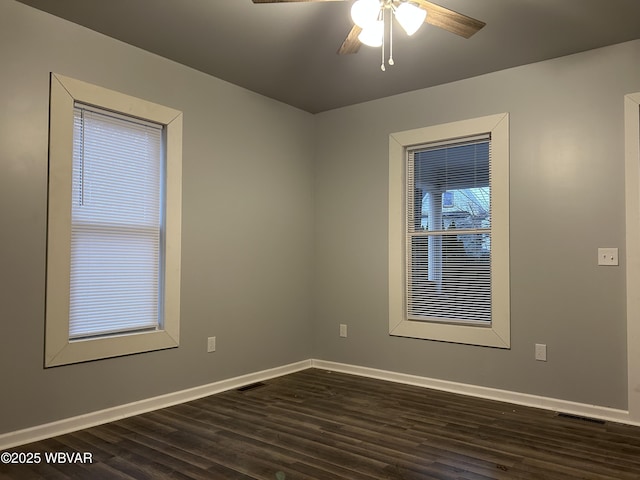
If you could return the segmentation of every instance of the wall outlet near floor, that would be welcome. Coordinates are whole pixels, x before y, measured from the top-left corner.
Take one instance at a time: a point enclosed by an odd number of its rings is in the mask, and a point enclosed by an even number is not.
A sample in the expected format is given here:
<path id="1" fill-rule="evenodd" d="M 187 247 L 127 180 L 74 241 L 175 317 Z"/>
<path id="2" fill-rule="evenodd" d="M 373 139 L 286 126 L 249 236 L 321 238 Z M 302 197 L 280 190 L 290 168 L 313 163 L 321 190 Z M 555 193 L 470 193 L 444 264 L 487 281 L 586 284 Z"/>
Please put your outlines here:
<path id="1" fill-rule="evenodd" d="M 547 361 L 547 345 L 545 344 L 535 344 L 535 359 L 539 361 Z"/>
<path id="2" fill-rule="evenodd" d="M 213 352 L 215 352 L 216 348 L 216 337 L 214 336 L 212 337 L 208 337 L 207 342 L 207 351 L 208 353 Z"/>
<path id="3" fill-rule="evenodd" d="M 340 337 L 347 337 L 347 325 L 345 324 L 340 324 Z"/>

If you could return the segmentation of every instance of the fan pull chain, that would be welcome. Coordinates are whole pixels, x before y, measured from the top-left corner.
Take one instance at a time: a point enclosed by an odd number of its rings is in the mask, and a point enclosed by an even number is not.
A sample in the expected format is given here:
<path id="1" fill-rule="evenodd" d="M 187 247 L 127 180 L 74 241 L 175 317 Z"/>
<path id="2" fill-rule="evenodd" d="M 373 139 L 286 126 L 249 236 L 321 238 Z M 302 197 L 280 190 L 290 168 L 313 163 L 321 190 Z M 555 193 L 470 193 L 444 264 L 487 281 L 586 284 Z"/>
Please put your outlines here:
<path id="1" fill-rule="evenodd" d="M 389 31 L 389 56 L 388 63 L 391 67 L 392 66 L 394 65 L 393 54 L 393 15 L 389 15 L 389 24 L 390 22 Z"/>
<path id="2" fill-rule="evenodd" d="M 386 71 L 385 62 L 385 37 L 384 33 L 385 17 L 384 12 L 386 11 L 382 8 L 381 12 L 383 27 L 383 34 L 381 52 L 381 58 L 382 58 L 380 67 L 383 72 Z"/>

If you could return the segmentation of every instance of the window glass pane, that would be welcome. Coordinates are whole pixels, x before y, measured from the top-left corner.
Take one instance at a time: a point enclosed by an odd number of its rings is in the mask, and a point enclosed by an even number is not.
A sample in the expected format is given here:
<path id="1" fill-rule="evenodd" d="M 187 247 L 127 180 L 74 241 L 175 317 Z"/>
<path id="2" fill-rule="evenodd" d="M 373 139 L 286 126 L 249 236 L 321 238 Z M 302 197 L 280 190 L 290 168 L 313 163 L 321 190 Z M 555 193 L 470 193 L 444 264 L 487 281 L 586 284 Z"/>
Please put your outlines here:
<path id="1" fill-rule="evenodd" d="M 161 282 L 160 272 L 162 232 L 162 128 L 102 112 L 76 108 L 74 116 L 74 143 L 72 203 L 70 311 L 69 338 L 76 338 L 159 327 L 160 315 L 159 306 Z"/>
<path id="2" fill-rule="evenodd" d="M 434 148 L 415 152 L 413 169 L 416 192 L 414 196 L 414 210 L 421 211 L 421 218 L 417 228 L 434 231 L 452 228 L 465 229 L 490 228 L 489 146 L 489 141 L 478 143 Z"/>
<path id="3" fill-rule="evenodd" d="M 460 235 L 444 235 L 442 236 L 420 236 L 411 238 L 411 260 L 409 265 L 408 306 L 408 318 L 414 320 L 449 320 L 491 322 L 491 273 L 489 256 L 473 256 L 473 251 L 468 253 Z M 478 244 L 485 234 L 474 234 Z M 434 255 L 429 255 L 430 250 Z"/>
<path id="4" fill-rule="evenodd" d="M 408 274 L 407 297 L 408 318 L 415 320 L 430 320 L 491 322 L 491 230 L 490 203 L 491 195 L 489 169 L 490 165 L 490 140 L 483 140 L 419 149 L 409 154 L 408 187 L 414 194 L 409 198 L 408 213 Z"/>

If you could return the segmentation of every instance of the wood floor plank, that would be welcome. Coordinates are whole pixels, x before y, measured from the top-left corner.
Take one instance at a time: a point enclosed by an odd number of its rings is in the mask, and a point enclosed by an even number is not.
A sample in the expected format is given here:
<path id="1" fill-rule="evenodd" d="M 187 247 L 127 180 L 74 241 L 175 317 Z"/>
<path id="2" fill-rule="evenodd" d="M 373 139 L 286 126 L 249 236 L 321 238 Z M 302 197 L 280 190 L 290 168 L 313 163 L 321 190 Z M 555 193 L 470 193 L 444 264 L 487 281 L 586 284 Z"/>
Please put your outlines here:
<path id="1" fill-rule="evenodd" d="M 235 390 L 12 449 L 21 452 L 91 452 L 94 462 L 89 464 L 42 463 L 35 465 L 0 465 L 0 480 L 140 479 L 309 480 L 640 480 L 640 428 L 612 423 L 597 423 L 558 416 L 553 412 L 317 369 L 310 369 L 266 381 L 264 385 L 242 391 Z"/>

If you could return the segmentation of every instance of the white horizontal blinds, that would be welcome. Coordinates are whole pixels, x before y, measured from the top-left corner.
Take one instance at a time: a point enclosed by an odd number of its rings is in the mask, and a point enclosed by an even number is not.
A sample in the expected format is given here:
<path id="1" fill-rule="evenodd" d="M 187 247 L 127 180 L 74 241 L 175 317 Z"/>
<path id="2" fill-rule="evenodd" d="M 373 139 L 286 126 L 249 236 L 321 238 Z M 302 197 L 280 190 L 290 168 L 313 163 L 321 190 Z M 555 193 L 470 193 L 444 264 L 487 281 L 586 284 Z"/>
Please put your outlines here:
<path id="1" fill-rule="evenodd" d="M 163 127 L 78 104 L 74 112 L 74 134 L 71 251 L 70 309 L 69 338 L 74 339 L 158 328 L 160 320 L 162 222 L 163 142 Z"/>
<path id="2" fill-rule="evenodd" d="M 413 320 L 477 323 L 491 325 L 491 238 L 490 139 L 487 134 L 448 142 L 421 146 L 408 151 L 407 187 L 407 318 Z"/>

